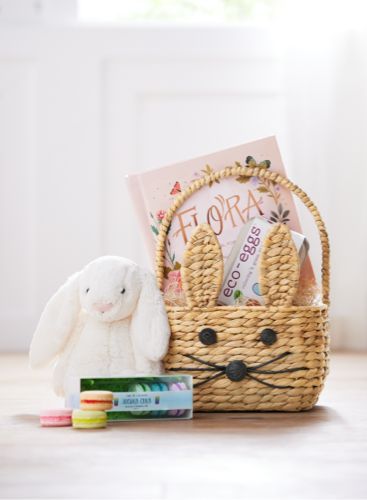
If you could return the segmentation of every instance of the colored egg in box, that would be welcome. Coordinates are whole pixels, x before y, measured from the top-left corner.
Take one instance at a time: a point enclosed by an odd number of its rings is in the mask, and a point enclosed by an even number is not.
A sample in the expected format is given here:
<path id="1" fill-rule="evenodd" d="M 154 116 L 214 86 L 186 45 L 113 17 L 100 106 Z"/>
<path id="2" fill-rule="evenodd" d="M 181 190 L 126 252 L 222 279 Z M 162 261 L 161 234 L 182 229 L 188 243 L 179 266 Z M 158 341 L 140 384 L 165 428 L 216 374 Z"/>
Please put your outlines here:
<path id="1" fill-rule="evenodd" d="M 150 384 L 143 382 L 131 384 L 128 388 L 129 392 L 157 392 L 174 391 L 187 390 L 186 385 L 182 382 L 172 382 L 168 384 L 161 382 L 155 382 Z M 149 416 L 153 418 L 170 417 L 179 417 L 185 414 L 185 409 L 174 409 L 172 410 L 155 410 L 151 411 L 143 410 L 139 410 L 131 411 L 131 414 L 135 416 Z"/>

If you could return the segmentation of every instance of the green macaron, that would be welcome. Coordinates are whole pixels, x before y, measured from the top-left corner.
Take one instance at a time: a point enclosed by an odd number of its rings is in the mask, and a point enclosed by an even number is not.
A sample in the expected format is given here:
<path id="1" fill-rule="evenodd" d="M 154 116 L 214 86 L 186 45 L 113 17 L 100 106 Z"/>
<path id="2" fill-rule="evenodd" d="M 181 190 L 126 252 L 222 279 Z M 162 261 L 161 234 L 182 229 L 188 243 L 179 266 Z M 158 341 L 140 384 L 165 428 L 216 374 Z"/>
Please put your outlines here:
<path id="1" fill-rule="evenodd" d="M 77 409 L 73 410 L 72 417 L 72 422 L 73 428 L 80 429 L 94 429 L 105 428 L 107 423 L 107 416 L 105 411 L 89 410 L 81 410 Z"/>

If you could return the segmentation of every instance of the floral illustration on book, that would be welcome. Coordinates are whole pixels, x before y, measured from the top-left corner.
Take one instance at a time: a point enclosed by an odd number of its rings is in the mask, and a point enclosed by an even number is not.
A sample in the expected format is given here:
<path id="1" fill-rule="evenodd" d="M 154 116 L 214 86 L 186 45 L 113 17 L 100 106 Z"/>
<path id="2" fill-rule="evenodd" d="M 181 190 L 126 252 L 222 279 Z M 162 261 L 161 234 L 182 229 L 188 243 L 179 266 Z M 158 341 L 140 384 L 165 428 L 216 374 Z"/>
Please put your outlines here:
<path id="1" fill-rule="evenodd" d="M 291 211 L 287 210 L 284 210 L 283 206 L 280 202 L 281 195 L 279 186 L 273 181 L 269 179 L 254 177 L 253 178 L 243 175 L 236 178 L 237 182 L 244 184 L 251 181 L 253 187 L 260 193 L 262 193 L 271 198 L 276 206 L 276 211 L 271 211 L 270 216 L 267 220 L 271 223 L 275 223 L 279 222 L 284 223 L 291 221 L 288 217 Z M 246 167 L 254 168 L 256 167 L 264 169 L 269 169 L 271 165 L 271 160 L 265 160 L 259 163 L 251 156 L 246 157 Z M 242 166 L 240 162 L 236 162 L 236 166 Z"/>
<path id="2" fill-rule="evenodd" d="M 204 175 L 203 176 L 209 175 L 215 173 L 214 169 L 209 165 L 207 164 L 205 167 L 205 169 L 202 169 L 201 172 Z M 209 188 L 213 186 L 214 182 L 218 184 L 220 183 L 220 180 L 218 179 L 213 180 L 215 181 L 210 181 L 208 185 L 209 187 Z M 198 177 L 201 177 L 202 175 L 198 174 L 197 173 Z"/>
<path id="3" fill-rule="evenodd" d="M 271 215 L 268 220 L 271 223 L 284 223 L 284 224 L 290 221 L 288 217 L 290 213 L 290 210 L 284 210 L 283 206 L 280 202 L 277 207 L 277 212 L 271 211 Z"/>
<path id="4" fill-rule="evenodd" d="M 260 215 L 272 223 L 280 222 L 285 223 L 289 222 L 290 210 L 284 207 L 285 205 L 280 187 L 271 180 L 258 177 L 251 177 L 240 175 L 235 180 L 241 185 L 247 185 L 237 193 L 218 193 L 220 180 L 216 179 L 208 183 L 208 188 L 212 194 L 212 198 L 205 197 L 206 205 L 199 207 L 195 205 L 185 207 L 175 215 L 176 226 L 171 235 L 167 236 L 165 243 L 166 263 L 164 270 L 165 285 L 164 290 L 166 300 L 177 305 L 183 302 L 184 298 L 181 282 L 180 270 L 181 266 L 180 255 L 178 260 L 174 243 L 180 239 L 181 244 L 186 244 L 191 230 L 201 222 L 208 222 L 219 239 L 224 231 L 235 233 L 237 229 L 253 217 Z M 150 212 L 151 223 L 150 227 L 155 236 L 158 236 L 160 226 L 166 214 L 165 210 L 160 209 L 154 214 Z M 264 160 L 258 163 L 252 156 L 246 156 L 246 167 L 270 168 L 271 160 Z M 173 198 L 186 189 L 186 183 L 177 179 L 169 191 L 169 195 Z M 193 181 L 216 172 L 207 163 L 200 173 L 195 172 Z M 234 162 L 238 166 L 244 166 L 239 162 Z M 242 296 L 236 299 L 241 302 Z"/>
<path id="5" fill-rule="evenodd" d="M 164 278 L 166 279 L 164 290 L 166 302 L 179 303 L 183 303 L 184 301 L 182 286 L 180 269 L 181 267 L 181 263 L 175 259 L 175 254 L 171 249 L 170 237 L 167 237 L 165 243 L 166 261 L 168 265 L 164 266 Z M 166 214 L 166 210 L 157 210 L 155 217 L 150 211 L 150 216 L 152 220 L 151 229 L 156 237 L 159 233 L 159 227 L 163 220 Z M 181 192 L 181 186 L 178 190 L 179 183 L 178 180 L 175 184 L 175 188 L 176 192 L 174 194 Z M 172 190 L 170 194 L 172 195 Z"/>
<path id="6" fill-rule="evenodd" d="M 175 253 L 171 251 L 171 245 L 170 238 L 167 237 L 165 246 L 166 254 L 166 259 L 171 267 L 164 267 L 164 276 L 167 280 L 169 272 L 180 270 L 181 265 L 179 262 L 175 260 Z M 151 225 L 151 229 L 157 237 L 159 233 L 159 227 L 163 220 L 166 214 L 166 210 L 157 210 L 155 217 L 150 211 L 150 216 L 153 221 Z"/>

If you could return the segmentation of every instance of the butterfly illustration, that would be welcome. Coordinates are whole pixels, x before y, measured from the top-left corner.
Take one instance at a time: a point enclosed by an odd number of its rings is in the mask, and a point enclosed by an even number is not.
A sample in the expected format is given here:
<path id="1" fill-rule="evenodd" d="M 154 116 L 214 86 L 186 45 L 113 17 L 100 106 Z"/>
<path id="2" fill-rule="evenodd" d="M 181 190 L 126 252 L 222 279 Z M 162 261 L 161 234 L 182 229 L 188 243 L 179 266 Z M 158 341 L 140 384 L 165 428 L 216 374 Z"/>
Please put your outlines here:
<path id="1" fill-rule="evenodd" d="M 259 163 L 258 164 L 252 156 L 247 156 L 246 161 L 246 166 L 249 167 L 253 167 L 266 168 L 266 169 L 270 168 L 271 164 L 271 161 L 267 160 L 262 161 Z"/>
<path id="2" fill-rule="evenodd" d="M 181 191 L 181 186 L 179 182 L 177 181 L 176 181 L 171 191 L 170 190 L 170 195 L 175 195 L 181 192 L 182 190 Z"/>
<path id="3" fill-rule="evenodd" d="M 266 169 L 270 168 L 271 164 L 271 160 L 265 160 L 258 163 L 256 161 L 252 156 L 247 156 L 246 161 L 246 167 L 253 168 L 257 167 L 260 168 Z M 251 177 L 244 175 L 238 175 L 240 176 L 235 179 L 240 183 L 246 183 L 250 181 Z M 240 162 L 235 162 L 236 165 L 240 167 L 242 166 Z"/>

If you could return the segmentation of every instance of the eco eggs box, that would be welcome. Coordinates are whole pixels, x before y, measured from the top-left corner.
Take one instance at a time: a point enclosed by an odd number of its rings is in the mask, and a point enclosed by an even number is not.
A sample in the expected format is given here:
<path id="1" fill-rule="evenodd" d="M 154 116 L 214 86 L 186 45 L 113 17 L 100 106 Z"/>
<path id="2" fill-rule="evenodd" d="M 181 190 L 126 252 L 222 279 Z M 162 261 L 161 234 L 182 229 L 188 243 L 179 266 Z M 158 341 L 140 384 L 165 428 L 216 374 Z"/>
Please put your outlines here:
<path id="1" fill-rule="evenodd" d="M 238 300 L 245 305 L 263 305 L 264 303 L 260 290 L 259 279 L 260 275 L 259 262 L 262 246 L 266 236 L 273 226 L 264 218 L 256 217 L 247 222 L 243 227 L 240 232 L 225 263 L 223 285 L 217 302 L 222 305 L 235 305 Z M 300 263 L 302 265 L 308 253 L 309 245 L 305 237 L 295 231 L 291 231 L 292 238 L 299 255 Z"/>
<path id="2" fill-rule="evenodd" d="M 193 411 L 193 398 L 192 377 L 188 375 L 162 375 L 158 376 L 145 376 L 102 378 L 96 377 L 79 379 L 79 389 L 66 397 L 66 406 L 72 408 L 80 408 L 80 392 L 101 390 L 113 392 L 113 408 L 106 411 L 108 421 L 119 421 L 191 419 Z"/>

